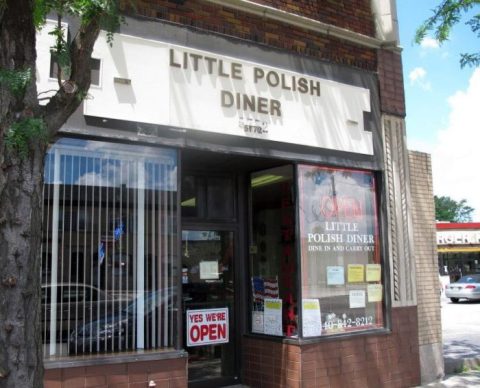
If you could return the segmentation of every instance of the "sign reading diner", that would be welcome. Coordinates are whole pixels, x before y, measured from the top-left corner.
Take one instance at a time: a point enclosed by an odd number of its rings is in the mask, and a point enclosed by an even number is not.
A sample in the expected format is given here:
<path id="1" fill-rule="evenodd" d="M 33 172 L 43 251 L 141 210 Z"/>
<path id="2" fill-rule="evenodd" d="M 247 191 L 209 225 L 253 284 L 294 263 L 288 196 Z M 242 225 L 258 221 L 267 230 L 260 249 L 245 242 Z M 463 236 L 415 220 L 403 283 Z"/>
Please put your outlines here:
<path id="1" fill-rule="evenodd" d="M 244 74 L 245 70 L 242 63 L 220 59 L 210 56 L 170 48 L 169 53 L 169 66 L 185 70 L 191 69 L 195 72 L 199 72 L 202 66 L 206 67 L 209 75 L 215 77 L 221 77 L 244 81 L 245 77 Z M 271 70 L 256 66 L 250 69 L 252 82 L 261 87 L 265 85 L 269 88 L 279 88 L 286 91 L 290 91 L 320 97 L 320 83 L 318 80 L 308 79 L 303 76 L 298 76 L 275 70 Z M 276 99 L 226 90 L 222 89 L 220 92 L 220 103 L 222 107 L 231 107 L 235 106 L 237 110 L 267 114 L 278 117 L 282 117 L 281 101 Z"/>
<path id="2" fill-rule="evenodd" d="M 256 50 L 238 50 L 238 55 L 230 56 L 154 40 L 119 34 L 115 36 L 115 44 L 110 48 L 103 33 L 95 44 L 94 56 L 102 60 L 102 81 L 99 86 L 88 90 L 92 98 L 85 101 L 84 113 L 88 116 L 159 125 L 179 132 L 190 131 L 200 131 L 227 136 L 237 136 L 367 155 L 374 155 L 373 136 L 377 136 L 376 127 L 365 127 L 373 122 L 364 120 L 364 113 L 373 111 L 371 102 L 378 103 L 377 98 L 371 99 L 369 88 L 318 77 L 314 75 L 321 72 L 323 65 L 319 62 L 297 60 L 294 67 L 297 71 L 289 70 L 292 66 L 291 58 L 279 53 L 263 52 Z M 155 136 L 158 134 L 148 132 L 150 126 L 138 125 L 139 135 Z M 371 79 L 359 73 L 354 79 L 369 85 Z M 114 79 L 129 79 L 128 83 L 118 83 Z M 263 57 L 269 64 L 261 63 Z M 258 61 L 246 60 L 246 56 Z M 109 77 L 113 75 L 114 83 Z"/>

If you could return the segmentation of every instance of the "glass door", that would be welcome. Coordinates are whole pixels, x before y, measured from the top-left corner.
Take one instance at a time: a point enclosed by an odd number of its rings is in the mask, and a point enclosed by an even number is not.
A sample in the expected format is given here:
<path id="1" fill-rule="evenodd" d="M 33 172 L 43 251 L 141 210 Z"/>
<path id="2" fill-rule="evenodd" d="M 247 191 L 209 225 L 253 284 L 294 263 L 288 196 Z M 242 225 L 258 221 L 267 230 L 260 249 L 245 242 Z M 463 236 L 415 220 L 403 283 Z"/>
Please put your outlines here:
<path id="1" fill-rule="evenodd" d="M 184 307 L 184 342 L 189 355 L 189 385 L 220 386 L 236 381 L 235 323 L 234 293 L 234 231 L 206 230 L 182 230 L 182 283 Z"/>

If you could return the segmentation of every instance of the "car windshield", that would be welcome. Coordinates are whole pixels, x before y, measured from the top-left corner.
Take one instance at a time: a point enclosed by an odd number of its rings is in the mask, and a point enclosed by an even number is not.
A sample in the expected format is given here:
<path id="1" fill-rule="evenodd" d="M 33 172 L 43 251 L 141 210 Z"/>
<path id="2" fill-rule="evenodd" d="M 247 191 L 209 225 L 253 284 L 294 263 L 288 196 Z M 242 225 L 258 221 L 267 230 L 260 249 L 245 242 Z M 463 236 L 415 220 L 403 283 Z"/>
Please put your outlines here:
<path id="1" fill-rule="evenodd" d="M 477 275 L 467 275 L 460 278 L 457 282 L 458 283 L 480 283 L 480 274 L 475 274 Z"/>

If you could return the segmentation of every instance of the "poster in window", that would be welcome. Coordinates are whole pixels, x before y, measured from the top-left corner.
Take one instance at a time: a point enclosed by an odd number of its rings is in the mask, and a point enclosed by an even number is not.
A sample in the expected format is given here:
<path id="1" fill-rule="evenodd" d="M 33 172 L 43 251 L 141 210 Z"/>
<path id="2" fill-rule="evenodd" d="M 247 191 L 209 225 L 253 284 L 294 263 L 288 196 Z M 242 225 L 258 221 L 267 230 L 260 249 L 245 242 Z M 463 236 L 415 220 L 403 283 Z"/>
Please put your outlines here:
<path id="1" fill-rule="evenodd" d="M 355 283 L 364 282 L 364 265 L 360 264 L 349 264 L 348 267 L 348 283 Z"/>
<path id="2" fill-rule="evenodd" d="M 344 267 L 342 266 L 327 266 L 327 284 L 330 285 L 342 285 L 345 283 L 344 274 Z"/>
<path id="3" fill-rule="evenodd" d="M 362 308 L 366 307 L 366 299 L 365 290 L 350 290 L 349 293 L 349 307 L 352 308 Z"/>
<path id="4" fill-rule="evenodd" d="M 264 303 L 264 334 L 281 336 L 283 335 L 282 322 L 282 300 L 280 299 L 265 298 Z"/>
<path id="5" fill-rule="evenodd" d="M 322 333 L 322 327 L 320 309 L 320 304 L 318 299 L 303 299 L 302 302 L 303 336 L 308 337 L 320 336 Z"/>
<path id="6" fill-rule="evenodd" d="M 368 300 L 369 303 L 374 302 L 381 302 L 383 298 L 383 288 L 381 284 L 368 284 L 367 288 Z"/>
<path id="7" fill-rule="evenodd" d="M 218 280 L 219 278 L 219 268 L 218 263 L 215 259 L 214 261 L 201 261 L 200 264 L 200 279 L 205 280 Z"/>
<path id="8" fill-rule="evenodd" d="M 264 312 L 262 311 L 252 311 L 252 332 L 255 333 L 264 333 Z"/>
<path id="9" fill-rule="evenodd" d="M 366 267 L 366 281 L 369 282 L 377 282 L 381 280 L 381 265 L 379 264 L 367 264 Z"/>

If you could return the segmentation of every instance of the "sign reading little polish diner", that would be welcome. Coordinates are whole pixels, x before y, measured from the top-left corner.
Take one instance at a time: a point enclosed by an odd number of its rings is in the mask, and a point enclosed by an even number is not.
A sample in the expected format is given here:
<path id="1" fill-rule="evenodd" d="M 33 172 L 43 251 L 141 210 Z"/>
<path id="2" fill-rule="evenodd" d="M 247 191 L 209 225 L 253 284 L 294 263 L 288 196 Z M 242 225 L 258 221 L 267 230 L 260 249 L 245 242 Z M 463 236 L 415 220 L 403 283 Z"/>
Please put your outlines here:
<path id="1" fill-rule="evenodd" d="M 118 34 L 111 49 L 102 37 L 97 42 L 93 56 L 102 58 L 103 85 L 89 91 L 93 98 L 85 101 L 85 115 L 164 125 L 202 131 L 319 147 L 335 150 L 373 155 L 373 145 L 371 128 L 364 128 L 363 114 L 370 111 L 370 94 L 368 89 L 345 84 L 286 70 L 194 49 Z M 114 77 L 118 79 L 125 78 L 131 81 L 123 84 L 111 82 Z"/>

